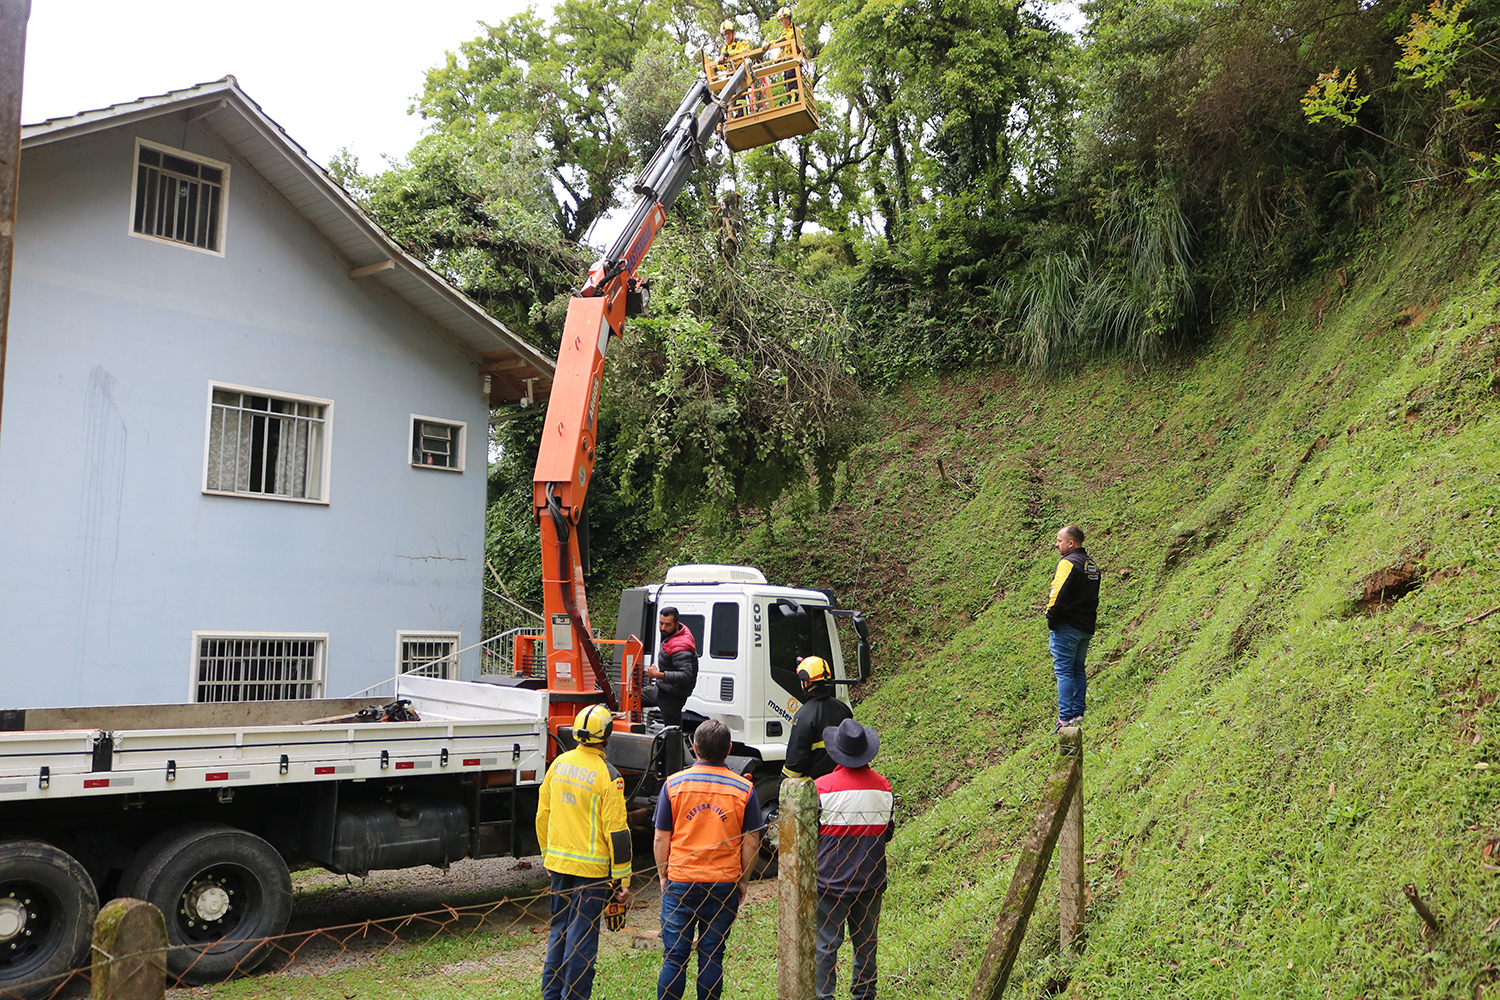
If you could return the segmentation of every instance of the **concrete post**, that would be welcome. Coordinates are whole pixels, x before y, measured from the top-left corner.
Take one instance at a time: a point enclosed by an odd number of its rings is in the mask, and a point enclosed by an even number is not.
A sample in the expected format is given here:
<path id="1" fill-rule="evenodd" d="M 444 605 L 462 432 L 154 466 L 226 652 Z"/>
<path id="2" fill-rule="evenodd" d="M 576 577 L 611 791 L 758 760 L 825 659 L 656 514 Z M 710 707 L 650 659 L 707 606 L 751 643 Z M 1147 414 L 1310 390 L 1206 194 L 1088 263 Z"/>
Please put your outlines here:
<path id="1" fill-rule="evenodd" d="M 814 964 L 816 937 L 817 895 L 818 798 L 814 781 L 805 777 L 783 780 L 780 791 L 778 831 L 779 856 L 777 960 L 777 1000 L 815 1000 Z"/>
<path id="2" fill-rule="evenodd" d="M 163 1000 L 165 995 L 167 935 L 163 915 L 154 905 L 137 899 L 114 899 L 103 907 L 95 923 L 92 956 L 92 1000 Z"/>
<path id="3" fill-rule="evenodd" d="M 1066 764 L 1069 758 L 1076 759 L 1079 777 L 1076 789 L 1070 797 L 1059 841 L 1060 897 L 1060 949 L 1065 952 L 1073 948 L 1081 931 L 1085 912 L 1087 886 L 1084 870 L 1083 807 L 1083 754 L 1081 729 L 1074 727 L 1062 729 L 1059 735 L 1060 764 Z"/>

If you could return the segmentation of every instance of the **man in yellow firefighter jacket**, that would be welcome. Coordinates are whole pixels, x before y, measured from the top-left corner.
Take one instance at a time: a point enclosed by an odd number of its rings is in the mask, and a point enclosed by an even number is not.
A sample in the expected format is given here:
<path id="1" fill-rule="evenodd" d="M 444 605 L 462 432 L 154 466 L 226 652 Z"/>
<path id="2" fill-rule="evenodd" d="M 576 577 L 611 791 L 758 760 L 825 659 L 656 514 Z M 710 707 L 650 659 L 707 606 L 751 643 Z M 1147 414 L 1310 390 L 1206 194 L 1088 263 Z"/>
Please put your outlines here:
<path id="1" fill-rule="evenodd" d="M 550 930 L 543 972 L 543 1000 L 588 1000 L 591 993 L 602 916 L 612 893 L 621 904 L 628 904 L 632 852 L 620 773 L 604 758 L 604 747 L 613 729 L 613 717 L 604 705 L 587 705 L 575 718 L 573 737 L 579 746 L 556 757 L 546 773 L 541 789 L 536 821 L 537 836 L 545 867 L 551 876 Z"/>

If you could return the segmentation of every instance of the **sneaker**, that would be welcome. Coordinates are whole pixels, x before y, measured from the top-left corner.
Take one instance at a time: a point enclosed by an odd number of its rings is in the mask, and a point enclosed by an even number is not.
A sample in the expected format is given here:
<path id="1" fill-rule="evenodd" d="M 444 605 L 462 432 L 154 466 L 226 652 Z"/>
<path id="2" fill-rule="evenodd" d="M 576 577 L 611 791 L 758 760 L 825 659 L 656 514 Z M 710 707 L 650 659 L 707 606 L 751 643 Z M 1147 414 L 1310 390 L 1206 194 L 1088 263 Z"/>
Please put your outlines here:
<path id="1" fill-rule="evenodd" d="M 1071 724 L 1066 720 L 1059 719 L 1055 724 L 1054 728 L 1052 731 L 1051 735 L 1057 735 L 1061 730 L 1061 729 Z"/>
<path id="2" fill-rule="evenodd" d="M 1081 726 L 1084 720 L 1082 715 L 1070 719 L 1065 724 L 1070 727 L 1077 727 Z"/>

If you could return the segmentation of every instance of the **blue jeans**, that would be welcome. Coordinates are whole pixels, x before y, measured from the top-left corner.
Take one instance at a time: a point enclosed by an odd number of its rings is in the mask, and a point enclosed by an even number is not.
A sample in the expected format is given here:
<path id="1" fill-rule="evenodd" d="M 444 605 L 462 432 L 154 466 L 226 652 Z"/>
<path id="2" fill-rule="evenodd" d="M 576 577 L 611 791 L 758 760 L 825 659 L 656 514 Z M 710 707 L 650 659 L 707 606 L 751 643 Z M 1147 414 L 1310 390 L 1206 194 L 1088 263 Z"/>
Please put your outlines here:
<path id="1" fill-rule="evenodd" d="M 608 879 L 551 872 L 550 929 L 544 965 L 542 994 L 545 1000 L 589 1000 L 593 982 L 602 914 L 612 890 Z"/>
<path id="2" fill-rule="evenodd" d="M 1087 683 L 1085 664 L 1086 655 L 1092 635 L 1068 626 L 1061 626 L 1049 634 L 1049 648 L 1053 658 L 1058 694 L 1058 718 L 1062 721 L 1067 721 L 1084 715 Z"/>
<path id="3" fill-rule="evenodd" d="M 731 926 L 737 914 L 740 898 L 737 882 L 669 882 L 662 898 L 662 934 L 664 957 L 658 983 L 658 1000 L 681 1000 L 685 988 L 686 968 L 696 928 L 698 961 L 696 988 L 698 1000 L 719 1000 L 723 987 L 723 955 Z"/>
<path id="4" fill-rule="evenodd" d="M 851 993 L 854 1000 L 874 1000 L 876 995 L 878 926 L 883 895 L 880 891 L 837 897 L 823 892 L 818 895 L 816 942 L 816 991 L 818 1000 L 834 1000 L 837 982 L 838 953 L 847 924 L 853 952 Z"/>

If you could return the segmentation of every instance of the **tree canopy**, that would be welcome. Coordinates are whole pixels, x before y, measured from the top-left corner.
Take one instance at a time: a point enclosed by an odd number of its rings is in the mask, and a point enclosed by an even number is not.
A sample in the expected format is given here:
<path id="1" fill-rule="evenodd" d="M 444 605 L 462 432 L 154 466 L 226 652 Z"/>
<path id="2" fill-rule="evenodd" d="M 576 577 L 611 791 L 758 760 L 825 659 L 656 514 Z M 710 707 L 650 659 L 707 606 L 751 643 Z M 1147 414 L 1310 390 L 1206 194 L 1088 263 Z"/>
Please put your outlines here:
<path id="1" fill-rule="evenodd" d="M 638 537 L 703 504 L 729 517 L 810 476 L 821 484 L 848 447 L 861 393 L 916 374 L 1012 360 L 1041 371 L 1081 355 L 1116 351 L 1149 362 L 1210 334 L 1216 313 L 1258 302 L 1310 261 L 1385 212 L 1500 182 L 1500 0 L 1086 0 L 1077 34 L 1061 29 L 1042 0 L 804 0 L 794 6 L 823 127 L 814 133 L 702 164 L 647 266 L 657 279 L 656 312 L 637 321 L 611 363 L 595 495 L 618 540 Z M 534 9 L 481 29 L 428 73 L 416 106 L 430 130 L 405 159 L 368 176 L 344 159 L 333 170 L 398 238 L 506 322 L 550 346 L 593 251 L 582 244 L 634 199 L 628 188 L 728 16 L 751 41 L 779 32 L 771 0 L 736 8 L 704 0 L 561 0 L 544 19 Z M 524 418 L 502 431 L 499 495 L 524 506 L 529 433 Z"/>

